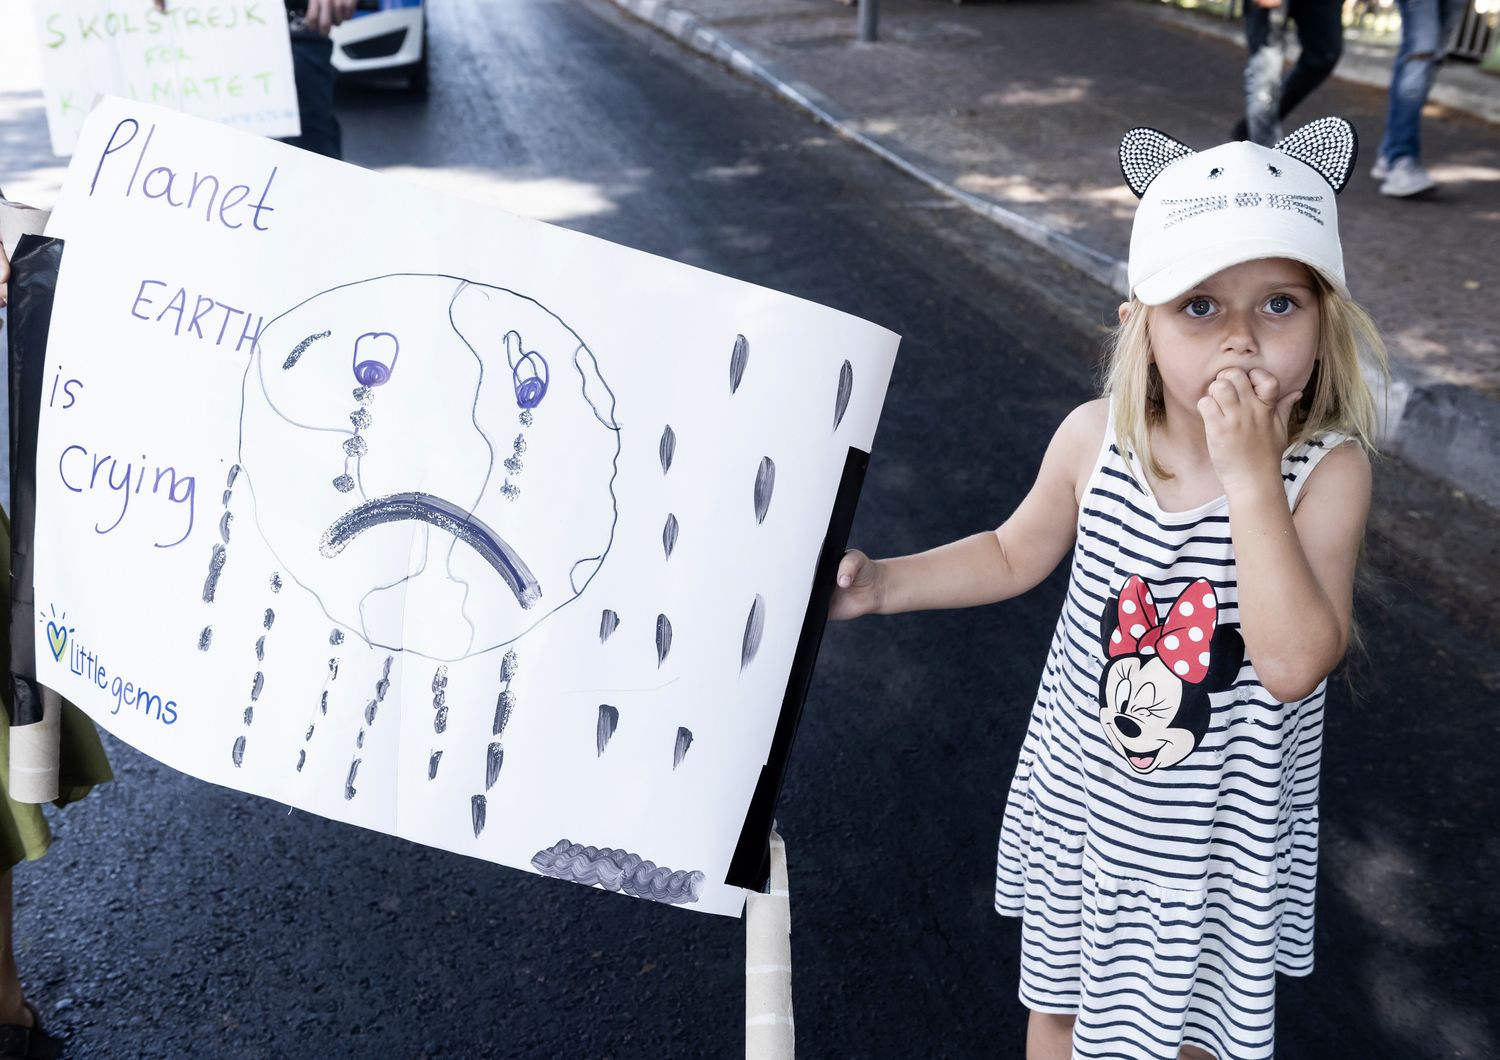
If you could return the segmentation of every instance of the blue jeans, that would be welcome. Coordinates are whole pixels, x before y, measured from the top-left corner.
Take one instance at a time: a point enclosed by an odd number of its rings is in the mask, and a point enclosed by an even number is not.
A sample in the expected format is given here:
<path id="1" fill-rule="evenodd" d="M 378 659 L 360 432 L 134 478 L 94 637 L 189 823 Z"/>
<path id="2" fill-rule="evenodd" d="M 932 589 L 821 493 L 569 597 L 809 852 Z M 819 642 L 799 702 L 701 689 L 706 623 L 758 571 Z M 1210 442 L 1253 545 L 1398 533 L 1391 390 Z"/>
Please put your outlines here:
<path id="1" fill-rule="evenodd" d="M 332 44 L 328 38 L 307 30 L 293 29 L 291 33 L 293 68 L 302 131 L 299 137 L 286 138 L 283 142 L 336 159 L 342 159 L 341 127 L 333 111 L 336 74 L 331 62 Z"/>
<path id="2" fill-rule="evenodd" d="M 1379 148 L 1379 155 L 1390 163 L 1407 156 L 1421 160 L 1420 125 L 1421 113 L 1458 21 L 1464 9 L 1464 0 L 1396 0 L 1401 16 L 1401 39 L 1391 80 L 1385 132 Z"/>

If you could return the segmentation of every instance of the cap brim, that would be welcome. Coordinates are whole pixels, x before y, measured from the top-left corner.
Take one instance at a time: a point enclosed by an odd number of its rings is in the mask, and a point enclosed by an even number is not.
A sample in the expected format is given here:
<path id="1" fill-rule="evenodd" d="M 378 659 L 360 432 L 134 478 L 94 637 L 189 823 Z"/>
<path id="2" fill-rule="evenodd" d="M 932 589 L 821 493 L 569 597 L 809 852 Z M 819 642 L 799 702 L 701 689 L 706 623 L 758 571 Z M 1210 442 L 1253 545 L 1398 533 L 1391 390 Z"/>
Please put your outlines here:
<path id="1" fill-rule="evenodd" d="M 1283 258 L 1301 262 L 1320 275 L 1342 296 L 1348 297 L 1348 290 L 1342 277 L 1333 274 L 1298 245 L 1266 238 L 1220 244 L 1204 249 L 1177 261 L 1134 285 L 1133 294 L 1145 305 L 1160 305 L 1172 300 L 1219 271 L 1249 261 Z"/>

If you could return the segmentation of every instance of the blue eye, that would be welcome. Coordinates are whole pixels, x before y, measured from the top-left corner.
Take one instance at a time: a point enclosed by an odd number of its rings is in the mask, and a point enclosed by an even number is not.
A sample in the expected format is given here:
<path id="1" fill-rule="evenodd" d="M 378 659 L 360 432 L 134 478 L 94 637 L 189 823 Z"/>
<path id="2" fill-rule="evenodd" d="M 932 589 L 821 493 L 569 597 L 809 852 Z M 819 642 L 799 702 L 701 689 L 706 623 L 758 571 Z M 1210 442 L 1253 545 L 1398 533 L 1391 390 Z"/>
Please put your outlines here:
<path id="1" fill-rule="evenodd" d="M 1195 319 L 1205 317 L 1213 311 L 1214 306 L 1211 300 L 1202 297 L 1189 300 L 1183 308 L 1187 315 Z"/>
<path id="2" fill-rule="evenodd" d="M 1287 315 L 1296 308 L 1296 303 L 1289 297 L 1285 295 L 1275 295 L 1267 302 L 1266 307 L 1272 315 Z"/>

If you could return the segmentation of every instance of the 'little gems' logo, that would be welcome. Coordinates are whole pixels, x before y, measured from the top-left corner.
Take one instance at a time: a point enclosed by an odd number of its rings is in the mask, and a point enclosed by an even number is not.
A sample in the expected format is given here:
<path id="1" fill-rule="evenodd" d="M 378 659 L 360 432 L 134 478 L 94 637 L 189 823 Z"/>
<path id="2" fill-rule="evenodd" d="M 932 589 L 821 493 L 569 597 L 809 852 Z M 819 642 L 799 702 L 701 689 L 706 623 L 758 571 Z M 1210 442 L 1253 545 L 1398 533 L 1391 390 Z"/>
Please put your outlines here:
<path id="1" fill-rule="evenodd" d="M 46 625 L 46 632 L 48 644 L 56 660 L 61 661 L 64 652 L 72 629 L 66 626 L 66 613 L 57 618 L 54 611 L 54 618 L 50 619 L 46 615 L 42 616 L 42 620 Z"/>
<path id="2" fill-rule="evenodd" d="M 116 673 L 112 677 L 98 650 L 86 646 L 75 636 L 77 628 L 66 625 L 66 612 L 60 616 L 49 606 L 50 615 L 44 614 L 38 616 L 45 629 L 48 646 L 57 662 L 62 663 L 66 652 L 68 670 L 105 694 L 114 703 L 109 713 L 116 716 L 126 707 L 132 707 L 135 714 L 170 726 L 178 717 L 178 701 Z"/>

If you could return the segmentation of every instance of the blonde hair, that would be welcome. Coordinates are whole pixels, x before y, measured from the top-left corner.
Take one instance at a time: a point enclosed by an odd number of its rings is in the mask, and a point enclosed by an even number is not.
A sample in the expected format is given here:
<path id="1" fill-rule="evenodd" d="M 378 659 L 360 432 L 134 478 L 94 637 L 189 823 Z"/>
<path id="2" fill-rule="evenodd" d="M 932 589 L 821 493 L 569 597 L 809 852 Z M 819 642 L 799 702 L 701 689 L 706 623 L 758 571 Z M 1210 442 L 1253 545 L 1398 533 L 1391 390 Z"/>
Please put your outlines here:
<path id="1" fill-rule="evenodd" d="M 1373 320 L 1361 306 L 1334 290 L 1321 275 L 1311 269 L 1320 309 L 1320 330 L 1314 371 L 1289 421 L 1288 447 L 1328 431 L 1347 435 L 1373 454 L 1377 420 L 1375 400 L 1361 367 L 1364 363 L 1375 369 L 1383 381 L 1389 381 L 1386 347 Z M 1150 475 L 1161 481 L 1172 477 L 1154 455 L 1150 441 L 1150 429 L 1162 422 L 1165 414 L 1160 379 L 1151 355 L 1148 307 L 1132 294 L 1126 319 L 1118 326 L 1106 348 L 1103 369 L 1103 389 L 1113 411 L 1116 443 L 1122 454 L 1133 456 Z"/>

